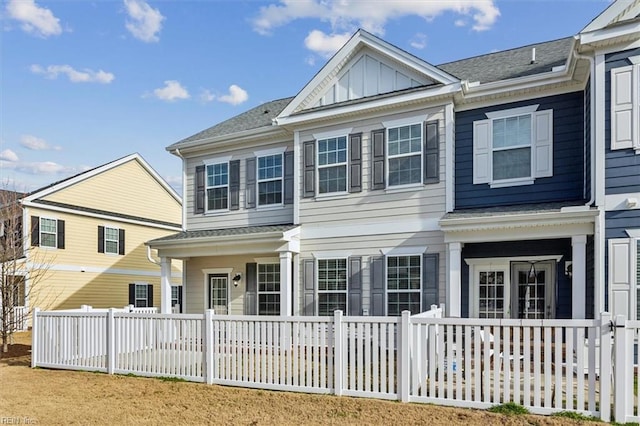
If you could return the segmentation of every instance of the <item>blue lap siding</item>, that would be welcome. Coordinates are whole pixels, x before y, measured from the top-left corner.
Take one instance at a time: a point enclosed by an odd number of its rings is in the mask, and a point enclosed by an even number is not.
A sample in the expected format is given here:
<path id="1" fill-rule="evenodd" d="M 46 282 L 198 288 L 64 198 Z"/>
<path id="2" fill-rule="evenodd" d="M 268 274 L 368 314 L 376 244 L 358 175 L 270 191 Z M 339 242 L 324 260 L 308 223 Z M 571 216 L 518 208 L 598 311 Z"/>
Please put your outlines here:
<path id="1" fill-rule="evenodd" d="M 576 201 L 585 199 L 585 186 L 584 91 L 533 99 L 456 113 L 455 190 L 455 209 L 459 209 L 563 201 Z M 539 111 L 553 109 L 553 135 L 554 151 L 553 156 L 554 164 L 552 177 L 536 179 L 533 185 L 498 188 L 490 188 L 488 184 L 473 184 L 473 121 L 486 119 L 485 113 L 530 105 L 539 104 Z"/>

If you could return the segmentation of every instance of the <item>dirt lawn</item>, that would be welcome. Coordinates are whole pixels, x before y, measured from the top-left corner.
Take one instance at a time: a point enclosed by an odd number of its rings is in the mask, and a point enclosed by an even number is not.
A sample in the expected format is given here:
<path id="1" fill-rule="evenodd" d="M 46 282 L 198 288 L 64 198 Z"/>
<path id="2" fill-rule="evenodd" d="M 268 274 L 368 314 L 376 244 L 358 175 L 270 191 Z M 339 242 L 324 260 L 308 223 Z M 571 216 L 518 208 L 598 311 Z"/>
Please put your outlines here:
<path id="1" fill-rule="evenodd" d="M 15 334 L 15 343 L 8 354 L 0 359 L 0 424 L 214 424 L 237 425 L 445 425 L 540 425 L 587 424 L 592 422 L 580 422 L 557 417 L 535 416 L 504 416 L 480 410 L 460 409 L 422 404 L 408 404 L 370 399 L 245 389 L 184 382 L 173 382 L 156 379 L 82 372 L 30 368 L 30 332 Z"/>

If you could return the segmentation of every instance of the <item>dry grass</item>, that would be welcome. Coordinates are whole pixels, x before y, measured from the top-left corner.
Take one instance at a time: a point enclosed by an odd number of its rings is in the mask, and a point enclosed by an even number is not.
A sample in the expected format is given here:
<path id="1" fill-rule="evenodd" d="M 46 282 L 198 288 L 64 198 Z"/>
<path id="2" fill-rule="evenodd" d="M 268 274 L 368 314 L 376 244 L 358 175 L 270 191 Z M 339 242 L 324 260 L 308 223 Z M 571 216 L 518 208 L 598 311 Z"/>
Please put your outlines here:
<path id="1" fill-rule="evenodd" d="M 25 424 L 25 418 L 39 424 L 222 424 L 245 425 L 351 425 L 356 424 L 379 425 L 451 425 L 455 424 L 476 425 L 502 424 L 507 425 L 540 425 L 585 424 L 574 420 L 540 416 L 507 416 L 480 410 L 459 409 L 420 404 L 407 404 L 369 399 L 255 390 L 182 382 L 171 382 L 154 379 L 81 372 L 29 368 L 30 333 L 19 333 L 9 354 L 0 360 L 0 425 L 9 416 Z"/>

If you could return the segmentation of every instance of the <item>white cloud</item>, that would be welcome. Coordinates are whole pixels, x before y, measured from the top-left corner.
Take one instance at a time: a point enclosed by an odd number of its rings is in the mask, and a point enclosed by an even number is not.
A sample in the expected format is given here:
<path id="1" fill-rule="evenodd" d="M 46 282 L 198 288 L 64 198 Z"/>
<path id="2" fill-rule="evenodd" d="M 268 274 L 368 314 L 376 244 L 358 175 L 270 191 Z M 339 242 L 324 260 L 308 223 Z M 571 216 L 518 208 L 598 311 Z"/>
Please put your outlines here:
<path id="1" fill-rule="evenodd" d="M 455 19 L 454 25 L 457 27 L 463 27 L 467 25 L 466 21 L 462 19 L 457 19 L 456 21 Z"/>
<path id="2" fill-rule="evenodd" d="M 9 162 L 0 160 L 0 166 L 3 168 L 10 169 L 15 171 L 33 175 L 50 174 L 76 174 L 78 171 L 74 168 L 61 165 L 51 161 L 39 162 Z"/>
<path id="3" fill-rule="evenodd" d="M 149 4 L 142 0 L 124 0 L 126 11 L 129 19 L 125 23 L 127 30 L 136 38 L 145 42 L 155 42 L 159 41 L 158 33 L 161 31 L 163 22 L 165 18 L 158 9 L 153 9 Z"/>
<path id="4" fill-rule="evenodd" d="M 351 36 L 351 33 L 336 34 L 328 35 L 319 30 L 312 30 L 304 41 L 306 48 L 326 58 L 330 57 L 346 43 Z"/>
<path id="5" fill-rule="evenodd" d="M 19 161 L 17 154 L 13 151 L 9 149 L 6 149 L 1 152 L 0 153 L 0 160 L 3 160 L 11 162 L 15 162 Z"/>
<path id="6" fill-rule="evenodd" d="M 180 99 L 189 99 L 190 95 L 185 87 L 182 86 L 179 81 L 173 80 L 164 81 L 165 85 L 164 87 L 155 89 L 152 95 L 161 100 L 168 101 L 174 101 Z"/>
<path id="7" fill-rule="evenodd" d="M 50 79 L 56 79 L 61 74 L 66 75 L 71 82 L 76 83 L 93 83 L 108 84 L 112 82 L 115 78 L 114 74 L 102 70 L 94 71 L 90 69 L 84 69 L 80 72 L 69 65 L 50 65 L 45 68 L 39 65 L 35 64 L 30 67 L 31 72 L 35 74 L 40 74 Z"/>
<path id="8" fill-rule="evenodd" d="M 229 87 L 229 94 L 221 96 L 217 99 L 221 102 L 227 103 L 233 105 L 238 105 L 248 100 L 248 94 L 245 90 L 234 84 Z"/>
<path id="9" fill-rule="evenodd" d="M 280 0 L 279 3 L 262 7 L 257 17 L 253 21 L 253 29 L 261 34 L 268 34 L 274 29 L 299 19 L 308 18 L 314 18 L 330 24 L 332 33 L 351 31 L 359 27 L 378 35 L 383 35 L 385 26 L 388 21 L 406 16 L 419 16 L 429 21 L 446 12 L 450 12 L 471 18 L 475 22 L 472 28 L 476 31 L 488 30 L 495 22 L 500 15 L 494 0 L 438 0 L 426 1 L 404 0 L 382 0 L 374 3 L 361 1 L 331 0 Z"/>
<path id="10" fill-rule="evenodd" d="M 44 38 L 54 35 L 58 35 L 62 33 L 62 28 L 60 24 L 60 20 L 54 16 L 51 10 L 37 5 L 34 0 L 9 0 L 6 7 L 7 15 L 14 20 L 21 22 L 21 27 L 25 32 L 34 34 Z"/>
<path id="11" fill-rule="evenodd" d="M 45 140 L 32 135 L 22 135 L 20 139 L 20 144 L 24 147 L 30 150 L 41 151 L 45 150 L 49 150 L 60 151 L 62 148 L 59 146 L 52 146 Z"/>
<path id="12" fill-rule="evenodd" d="M 208 103 L 212 101 L 216 98 L 214 94 L 212 94 L 210 90 L 207 89 L 203 89 L 200 94 L 199 97 L 202 103 Z"/>
<path id="13" fill-rule="evenodd" d="M 410 45 L 416 49 L 423 49 L 426 47 L 427 43 L 427 38 L 426 34 L 422 33 L 416 33 L 410 42 Z"/>

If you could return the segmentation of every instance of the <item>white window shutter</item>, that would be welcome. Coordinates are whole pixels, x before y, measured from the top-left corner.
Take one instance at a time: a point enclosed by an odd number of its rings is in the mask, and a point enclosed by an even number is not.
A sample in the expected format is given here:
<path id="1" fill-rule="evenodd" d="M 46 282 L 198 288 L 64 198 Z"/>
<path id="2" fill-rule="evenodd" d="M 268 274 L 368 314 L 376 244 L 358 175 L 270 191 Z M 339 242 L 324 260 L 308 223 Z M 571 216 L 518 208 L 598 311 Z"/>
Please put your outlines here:
<path id="1" fill-rule="evenodd" d="M 532 165 L 534 178 L 549 177 L 553 176 L 553 110 L 545 110 L 536 112 L 532 114 L 533 124 L 533 158 Z"/>
<path id="2" fill-rule="evenodd" d="M 633 124 L 634 110 L 632 89 L 633 83 L 633 66 L 626 66 L 611 70 L 611 150 L 632 148 L 633 144 Z"/>
<path id="3" fill-rule="evenodd" d="M 610 291 L 610 311 L 613 316 L 618 315 L 624 315 L 628 320 L 633 311 L 631 306 L 636 306 L 632 298 L 636 295 L 632 293 L 632 279 L 633 275 L 632 254 L 632 240 L 628 238 L 622 239 L 609 239 L 608 262 L 608 272 Z"/>
<path id="4" fill-rule="evenodd" d="M 491 123 L 489 119 L 485 120 L 474 121 L 473 126 L 473 183 L 476 184 L 489 183 L 491 179 Z"/>

